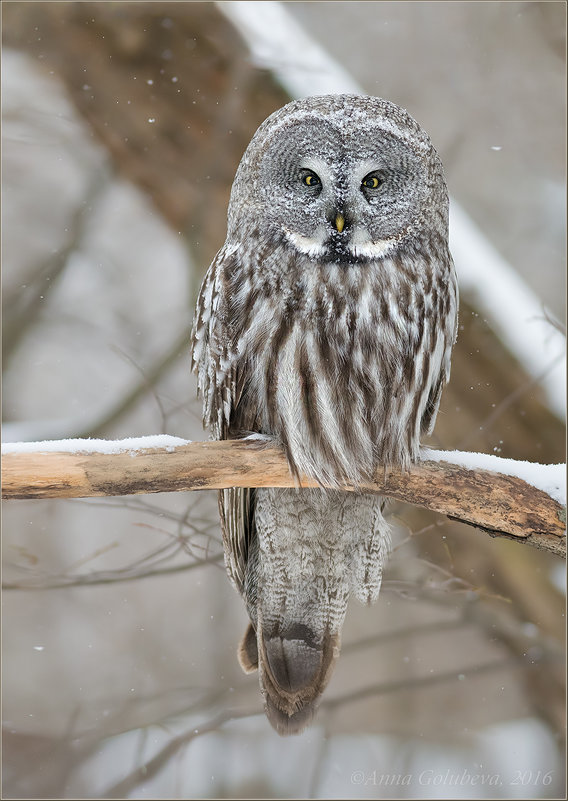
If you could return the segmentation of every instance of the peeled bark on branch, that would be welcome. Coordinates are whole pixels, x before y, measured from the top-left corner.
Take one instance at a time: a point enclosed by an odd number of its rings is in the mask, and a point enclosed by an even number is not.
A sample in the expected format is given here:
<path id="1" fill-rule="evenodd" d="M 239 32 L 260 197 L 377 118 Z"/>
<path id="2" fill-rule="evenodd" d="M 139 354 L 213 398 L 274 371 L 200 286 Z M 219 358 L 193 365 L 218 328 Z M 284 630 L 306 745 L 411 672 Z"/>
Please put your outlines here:
<path id="1" fill-rule="evenodd" d="M 69 498 L 136 494 L 241 487 L 294 487 L 282 450 L 265 441 L 252 439 L 215 442 L 195 442 L 169 447 L 144 447 L 116 452 L 96 451 L 88 441 L 78 441 L 72 450 L 42 451 L 40 446 L 33 452 L 9 451 L 2 456 L 2 496 L 6 499 Z M 432 510 L 485 530 L 492 535 L 513 538 L 566 557 L 565 525 L 565 509 L 547 493 L 517 477 L 481 469 L 471 469 L 447 462 L 423 460 L 408 472 L 392 469 L 379 469 L 373 481 L 365 484 L 362 489 Z M 315 487 L 317 483 L 307 478 L 302 480 L 302 487 Z M 350 492 L 354 487 L 344 486 Z"/>

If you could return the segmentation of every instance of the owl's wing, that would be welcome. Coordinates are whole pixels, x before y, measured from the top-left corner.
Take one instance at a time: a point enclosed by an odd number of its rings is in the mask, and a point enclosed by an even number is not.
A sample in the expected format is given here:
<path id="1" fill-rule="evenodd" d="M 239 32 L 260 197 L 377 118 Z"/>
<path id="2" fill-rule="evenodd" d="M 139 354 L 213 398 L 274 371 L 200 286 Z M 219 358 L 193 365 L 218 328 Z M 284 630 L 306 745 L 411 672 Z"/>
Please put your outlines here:
<path id="1" fill-rule="evenodd" d="M 197 374 L 198 390 L 203 400 L 203 424 L 210 428 L 214 439 L 228 439 L 233 432 L 235 419 L 246 382 L 246 368 L 239 364 L 236 357 L 234 332 L 230 328 L 224 304 L 226 291 L 224 285 L 226 271 L 234 270 L 237 263 L 236 249 L 225 245 L 214 259 L 203 281 L 197 301 L 192 333 L 192 370 Z M 254 489 L 240 488 L 231 488 L 219 491 L 219 506 L 225 553 L 225 562 L 229 576 L 242 595 L 250 542 L 254 536 Z"/>
<path id="2" fill-rule="evenodd" d="M 421 422 L 421 435 L 431 435 L 434 428 L 444 386 L 448 383 L 450 376 L 451 358 L 452 350 L 457 338 L 458 328 L 458 287 L 452 260 L 449 256 L 451 268 L 447 289 L 449 309 L 447 317 L 443 322 L 441 329 L 441 334 L 443 338 L 443 349 L 439 372 L 437 378 L 433 383 Z"/>
<path id="3" fill-rule="evenodd" d="M 199 292 L 194 318 L 191 338 L 192 348 L 192 370 L 197 374 L 198 392 L 203 400 L 203 424 L 210 428 L 215 439 L 227 439 L 232 411 L 236 398 L 236 373 L 231 353 L 233 336 L 226 318 L 223 301 L 224 272 L 233 255 L 225 245 L 217 254 L 205 276 Z"/>
<path id="4" fill-rule="evenodd" d="M 250 546 L 256 535 L 254 520 L 255 490 L 250 488 L 231 488 L 219 491 L 219 506 L 224 546 L 226 570 L 231 580 L 241 595 L 245 597 L 244 584 L 249 555 Z"/>

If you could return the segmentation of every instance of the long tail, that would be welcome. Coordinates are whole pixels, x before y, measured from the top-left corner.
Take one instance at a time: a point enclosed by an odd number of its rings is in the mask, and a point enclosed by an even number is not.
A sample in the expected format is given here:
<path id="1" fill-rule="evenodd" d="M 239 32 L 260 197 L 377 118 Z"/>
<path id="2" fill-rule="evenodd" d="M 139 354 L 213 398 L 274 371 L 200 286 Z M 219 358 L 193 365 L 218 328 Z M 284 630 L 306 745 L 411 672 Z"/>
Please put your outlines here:
<path id="1" fill-rule="evenodd" d="M 302 623 L 287 631 L 285 637 L 278 634 L 266 637 L 260 628 L 258 633 L 250 623 L 239 648 L 239 660 L 244 671 L 249 673 L 259 668 L 261 689 L 264 697 L 266 715 L 274 729 L 283 736 L 301 733 L 312 721 L 320 698 L 330 678 L 340 650 L 340 634 L 325 633 L 321 641 L 315 640 L 312 632 Z"/>
<path id="2" fill-rule="evenodd" d="M 249 548 L 246 573 L 243 590 L 251 623 L 240 646 L 240 661 L 245 671 L 259 670 L 259 680 L 268 720 L 280 735 L 298 734 L 311 722 L 322 694 L 331 677 L 340 649 L 341 631 L 350 595 L 355 594 L 362 602 L 371 603 L 378 596 L 382 570 L 388 548 L 388 528 L 381 514 L 382 500 L 377 496 L 321 490 L 292 490 L 268 488 L 256 490 L 255 522 L 256 538 Z"/>

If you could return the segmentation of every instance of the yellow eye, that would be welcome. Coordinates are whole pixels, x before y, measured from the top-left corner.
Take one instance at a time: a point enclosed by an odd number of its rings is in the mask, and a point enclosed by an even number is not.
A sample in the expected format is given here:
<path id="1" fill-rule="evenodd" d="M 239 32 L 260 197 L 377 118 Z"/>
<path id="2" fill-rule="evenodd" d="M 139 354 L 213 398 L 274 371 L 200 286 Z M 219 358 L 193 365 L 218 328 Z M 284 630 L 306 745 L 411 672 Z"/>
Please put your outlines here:
<path id="1" fill-rule="evenodd" d="M 377 176 L 368 176 L 363 180 L 362 185 L 367 188 L 374 189 L 378 188 L 380 186 L 381 182 Z"/>
<path id="2" fill-rule="evenodd" d="M 320 186 L 321 182 L 318 176 L 314 173 L 310 171 L 304 171 L 301 177 L 302 182 L 307 186 L 311 187 Z"/>

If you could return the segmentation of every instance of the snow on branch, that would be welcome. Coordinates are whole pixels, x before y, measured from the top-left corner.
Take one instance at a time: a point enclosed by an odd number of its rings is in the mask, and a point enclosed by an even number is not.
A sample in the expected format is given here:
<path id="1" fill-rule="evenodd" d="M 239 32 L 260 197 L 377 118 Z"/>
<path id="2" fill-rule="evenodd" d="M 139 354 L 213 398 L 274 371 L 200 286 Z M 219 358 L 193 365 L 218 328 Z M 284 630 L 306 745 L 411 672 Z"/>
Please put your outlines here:
<path id="1" fill-rule="evenodd" d="M 170 436 L 159 435 L 116 441 L 80 439 L 2 445 L 2 495 L 4 499 L 71 498 L 243 487 L 293 487 L 294 483 L 281 450 L 270 440 L 258 437 L 220 442 L 190 442 Z M 565 465 L 542 465 L 480 454 L 424 449 L 422 461 L 408 472 L 379 468 L 375 478 L 360 488 L 432 510 L 487 531 L 491 535 L 513 538 L 565 557 Z M 302 479 L 302 487 L 318 486 L 312 480 Z"/>

